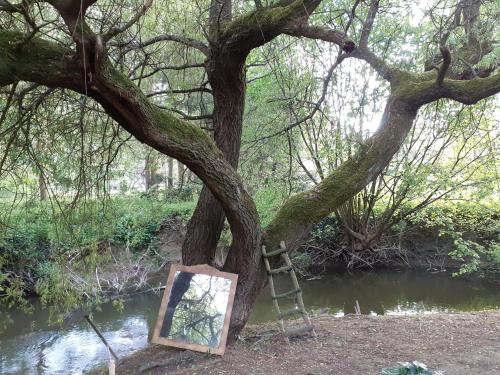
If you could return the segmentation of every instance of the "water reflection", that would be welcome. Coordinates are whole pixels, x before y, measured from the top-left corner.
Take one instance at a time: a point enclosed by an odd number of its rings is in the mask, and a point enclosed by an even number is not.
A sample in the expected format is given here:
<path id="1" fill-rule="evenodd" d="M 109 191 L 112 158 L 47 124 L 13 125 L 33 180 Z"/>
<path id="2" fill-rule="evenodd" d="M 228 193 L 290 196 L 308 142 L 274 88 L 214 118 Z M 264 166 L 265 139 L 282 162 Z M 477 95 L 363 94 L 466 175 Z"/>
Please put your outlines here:
<path id="1" fill-rule="evenodd" d="M 498 282 L 492 282 L 481 278 L 471 279 L 455 278 L 446 273 L 433 274 L 415 271 L 396 272 L 391 270 L 380 270 L 376 272 L 361 272 L 343 273 L 327 275 L 318 280 L 301 281 L 301 285 L 305 304 L 309 310 L 320 311 L 328 309 L 329 313 L 340 315 L 354 313 L 357 299 L 362 314 L 407 314 L 462 311 L 474 311 L 500 308 L 500 290 Z M 270 307 L 272 302 L 268 291 L 264 291 L 260 296 L 251 317 L 251 322 L 256 323 L 274 319 L 274 313 Z M 276 283 L 282 288 L 277 293 L 288 290 L 292 288 L 286 277 Z M 284 303 L 283 308 L 292 307 L 291 300 L 289 304 Z"/>
<path id="2" fill-rule="evenodd" d="M 82 374 L 83 371 L 100 362 L 106 361 L 108 357 L 108 352 L 92 330 L 77 326 L 61 332 L 51 330 L 34 332 L 6 339 L 2 338 L 0 342 L 0 374 Z M 102 332 L 110 344 L 117 352 L 118 356 L 124 356 L 146 346 L 148 339 L 148 322 L 142 317 L 130 317 L 120 321 L 121 327 L 116 330 Z"/>
<path id="3" fill-rule="evenodd" d="M 497 284 L 478 279 L 472 280 L 457 279 L 445 274 L 433 274 L 414 272 L 397 273 L 377 271 L 330 275 L 318 280 L 301 282 L 306 306 L 315 311 L 328 308 L 330 313 L 342 314 L 354 312 L 355 300 L 359 301 L 361 312 L 365 314 L 408 314 L 450 311 L 469 311 L 500 308 L 500 289 Z M 47 325 L 47 312 L 36 303 L 34 314 L 28 316 L 17 311 L 9 311 L 14 323 L 0 333 L 0 374 L 80 374 L 94 365 L 108 359 L 108 353 L 95 334 L 83 319 L 70 327 L 59 331 Z M 110 305 L 104 305 L 101 311 L 94 314 L 94 321 L 120 358 L 147 345 L 148 337 L 154 327 L 161 300 L 161 294 L 136 295 L 125 303 L 125 312 L 119 313 Z M 251 314 L 251 323 L 275 320 L 268 289 L 264 290 Z M 0 308 L 0 327 L 6 319 L 7 311 Z M 276 283 L 286 291 L 286 278 Z"/>

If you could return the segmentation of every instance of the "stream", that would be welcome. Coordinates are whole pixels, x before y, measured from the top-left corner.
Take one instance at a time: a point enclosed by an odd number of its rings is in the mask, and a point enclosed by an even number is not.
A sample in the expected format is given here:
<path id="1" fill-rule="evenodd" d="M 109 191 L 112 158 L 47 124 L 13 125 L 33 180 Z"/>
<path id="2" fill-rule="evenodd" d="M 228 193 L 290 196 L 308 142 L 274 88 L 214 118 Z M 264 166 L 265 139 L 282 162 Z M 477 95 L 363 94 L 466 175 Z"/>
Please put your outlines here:
<path id="1" fill-rule="evenodd" d="M 482 279 L 466 279 L 454 278 L 446 273 L 433 274 L 425 272 L 411 271 L 398 272 L 391 270 L 369 272 L 357 272 L 329 274 L 317 280 L 301 280 L 305 305 L 311 312 L 327 312 L 341 316 L 348 313 L 354 313 L 357 300 L 362 314 L 430 314 L 439 312 L 474 311 L 489 309 L 500 309 L 500 284 Z M 34 301 L 34 314 L 28 314 L 0 307 L 0 327 L 7 326 L 0 331 L 0 374 L 79 374 L 108 359 L 107 351 L 97 336 L 82 318 L 62 328 L 48 325 L 48 312 L 38 301 Z M 159 309 L 161 294 L 138 294 L 126 301 L 123 312 L 119 312 L 109 304 L 102 305 L 102 310 L 94 313 L 93 320 L 119 357 L 125 356 L 147 345 Z M 269 292 L 266 288 L 259 298 L 252 312 L 250 324 L 275 320 Z M 287 286 L 285 279 L 277 282 L 286 290 Z"/>

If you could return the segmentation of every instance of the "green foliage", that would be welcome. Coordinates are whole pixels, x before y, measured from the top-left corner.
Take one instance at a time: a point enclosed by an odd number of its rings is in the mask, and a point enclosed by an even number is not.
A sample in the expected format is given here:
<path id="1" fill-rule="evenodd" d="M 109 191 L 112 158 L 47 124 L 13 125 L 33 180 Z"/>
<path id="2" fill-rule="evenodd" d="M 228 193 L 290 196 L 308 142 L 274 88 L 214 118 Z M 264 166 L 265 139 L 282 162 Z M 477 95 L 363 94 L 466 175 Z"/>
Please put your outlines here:
<path id="1" fill-rule="evenodd" d="M 461 267 L 455 272 L 455 276 L 471 274 L 475 272 L 486 273 L 494 273 L 500 271 L 500 206 L 494 202 L 487 205 L 482 205 L 470 203 L 460 203 L 443 200 L 413 214 L 399 221 L 387 233 L 383 244 L 388 248 L 387 253 L 382 260 L 386 264 L 398 256 L 397 249 L 416 233 L 433 241 L 439 241 L 440 245 L 449 249 L 449 257 L 454 260 Z M 335 215 L 329 215 L 313 227 L 309 241 L 297 252 L 293 254 L 294 262 L 302 273 L 312 270 L 316 264 L 331 265 L 344 264 L 348 258 L 344 258 L 346 251 L 350 251 L 348 239 L 343 225 Z M 358 253 L 355 255 L 368 257 L 372 254 L 383 252 L 368 250 L 364 253 Z M 401 210 L 411 210 L 413 207 L 409 201 Z M 372 215 L 380 215 L 379 211 L 376 206 Z"/>
<path id="2" fill-rule="evenodd" d="M 493 269 L 500 269 L 500 207 L 497 203 L 490 206 L 466 203 L 460 204 L 443 204 L 431 206 L 409 218 L 412 223 L 436 232 L 438 236 L 449 238 L 453 244 L 453 250 L 449 253 L 450 257 L 462 263 L 461 268 L 454 274 L 464 275 L 476 272 L 486 263 Z"/>
<path id="3" fill-rule="evenodd" d="M 326 247 L 333 248 L 338 246 L 339 242 L 343 236 L 343 229 L 342 225 L 335 216 L 331 215 L 324 219 L 314 226 L 311 232 L 311 239 L 315 242 L 323 244 Z"/>
<path id="4" fill-rule="evenodd" d="M 268 225 L 274 217 L 285 198 L 285 193 L 277 186 L 271 186 L 273 187 L 263 188 L 258 190 L 253 197 L 260 217 L 261 225 L 264 227 Z"/>
<path id="5" fill-rule="evenodd" d="M 294 267 L 297 272 L 303 276 L 309 276 L 310 274 L 309 269 L 314 266 L 314 262 L 313 258 L 311 254 L 305 251 L 297 251 L 292 254 L 291 259 Z"/>
<path id="6" fill-rule="evenodd" d="M 442 373 L 438 371 L 430 371 L 425 364 L 415 361 L 411 363 L 407 362 L 399 363 L 399 368 L 389 369 L 382 369 L 382 375 L 415 375 L 419 374 L 426 375 L 441 375 Z"/>
<path id="7" fill-rule="evenodd" d="M 11 210 L 5 221 L 1 223 L 3 229 L 0 233 L 0 300 L 10 305 L 17 304 L 26 305 L 26 294 L 35 292 L 41 296 L 44 303 L 70 307 L 80 303 L 81 290 L 73 290 L 67 272 L 59 265 L 74 259 L 83 259 L 82 267 L 87 267 L 99 260 L 98 247 L 103 243 L 112 244 L 118 247 L 137 251 L 154 246 L 160 226 L 165 219 L 174 216 L 185 222 L 190 216 L 194 208 L 195 201 L 179 201 L 171 203 L 163 198 L 137 196 L 114 198 L 104 202 L 90 202 L 62 215 L 45 202 L 28 203 Z M 1 207 L 2 212 L 8 212 L 7 205 Z"/>

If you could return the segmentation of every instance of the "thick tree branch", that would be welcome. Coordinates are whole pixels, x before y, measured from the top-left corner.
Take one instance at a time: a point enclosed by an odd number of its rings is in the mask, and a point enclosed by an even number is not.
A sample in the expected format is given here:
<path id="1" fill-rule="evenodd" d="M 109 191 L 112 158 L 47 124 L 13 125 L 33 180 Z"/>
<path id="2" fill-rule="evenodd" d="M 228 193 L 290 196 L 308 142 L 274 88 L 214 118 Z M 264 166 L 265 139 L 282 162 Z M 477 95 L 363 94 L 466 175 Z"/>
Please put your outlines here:
<path id="1" fill-rule="evenodd" d="M 139 43 L 133 41 L 120 44 L 123 46 L 130 44 L 134 48 L 143 48 L 159 42 L 166 41 L 171 41 L 179 43 L 189 47 L 197 49 L 205 55 L 209 55 L 209 49 L 207 45 L 201 41 L 191 38 L 183 36 L 170 34 L 163 34 Z"/>
<path id="2" fill-rule="evenodd" d="M 398 68 L 390 66 L 382 59 L 377 56 L 366 47 L 356 47 L 355 43 L 349 39 L 342 33 L 336 30 L 325 27 L 311 26 L 303 24 L 295 25 L 284 27 L 284 33 L 299 37 L 305 37 L 313 39 L 321 40 L 333 43 L 339 46 L 344 51 L 347 53 L 346 57 L 354 57 L 365 61 L 378 73 L 386 80 L 391 81 L 395 78 L 396 74 L 399 70 Z"/>
<path id="3" fill-rule="evenodd" d="M 477 78 L 469 80 L 457 80 L 445 78 L 440 86 L 437 82 L 438 73 L 434 70 L 419 74 L 409 73 L 400 73 L 398 76 L 398 84 L 394 86 L 393 91 L 408 103 L 411 103 L 416 108 L 443 98 L 451 99 L 467 105 L 471 105 L 476 103 L 481 100 L 496 94 L 500 92 L 500 73 L 495 74 L 485 78 Z"/>
<path id="4" fill-rule="evenodd" d="M 440 47 L 440 51 L 442 55 L 443 59 L 443 61 L 439 69 L 436 83 L 437 82 L 438 86 L 442 86 L 443 82 L 451 63 L 451 55 L 449 49 L 445 47 Z"/>
<path id="5" fill-rule="evenodd" d="M 347 38 L 345 34 L 336 30 L 324 27 L 312 26 L 304 24 L 297 24 L 293 25 L 289 25 L 282 30 L 286 34 L 299 37 L 304 37 L 314 39 L 321 40 L 333 43 L 337 45 L 344 51 L 349 53 L 353 51 L 356 47 L 355 43 Z"/>
<path id="6" fill-rule="evenodd" d="M 388 81 L 391 82 L 395 80 L 397 76 L 401 71 L 400 69 L 394 66 L 391 66 L 382 59 L 376 55 L 370 50 L 366 48 L 356 48 L 353 52 L 349 54 L 349 57 L 357 58 L 366 62 L 381 76 Z"/>
<path id="7" fill-rule="evenodd" d="M 284 28 L 295 22 L 304 22 L 317 7 L 321 2 L 321 0 L 296 0 L 281 2 L 274 6 L 259 8 L 232 21 L 223 25 L 218 35 L 212 35 L 212 38 L 219 43 L 223 43 L 227 49 L 236 54 L 243 56 L 247 54 L 253 49 L 263 45 L 282 33 Z"/>
<path id="8" fill-rule="evenodd" d="M 424 104 L 431 102 L 439 98 L 448 98 L 467 105 L 475 104 L 481 100 L 494 95 L 500 92 L 500 73 L 496 74 L 486 78 L 477 78 L 465 81 L 445 79 L 440 87 L 435 90 L 430 90 L 431 92 L 429 96 L 424 102 Z"/>

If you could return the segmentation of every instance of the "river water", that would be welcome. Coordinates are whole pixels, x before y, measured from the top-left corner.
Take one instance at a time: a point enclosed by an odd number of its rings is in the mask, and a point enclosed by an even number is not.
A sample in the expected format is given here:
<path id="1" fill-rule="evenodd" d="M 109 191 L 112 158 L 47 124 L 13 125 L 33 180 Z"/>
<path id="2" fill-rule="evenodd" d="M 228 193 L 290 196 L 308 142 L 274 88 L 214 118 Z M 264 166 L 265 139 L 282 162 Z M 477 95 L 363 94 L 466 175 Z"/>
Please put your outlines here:
<path id="1" fill-rule="evenodd" d="M 455 278 L 445 273 L 435 274 L 411 271 L 399 272 L 388 271 L 330 274 L 318 280 L 301 280 L 305 305 L 312 311 L 328 311 L 339 316 L 353 312 L 357 299 L 362 314 L 423 314 L 458 311 L 475 311 L 487 309 L 500 309 L 500 289 L 498 284 L 481 279 L 468 280 Z M 107 351 L 95 334 L 84 320 L 80 319 L 63 328 L 48 326 L 48 312 L 35 302 L 35 312 L 29 315 L 13 310 L 0 309 L 0 327 L 11 321 L 0 333 L 0 374 L 80 374 L 108 358 Z M 102 305 L 102 310 L 94 313 L 94 321 L 120 358 L 147 345 L 159 308 L 161 296 L 154 293 L 137 295 L 125 302 L 124 312 L 118 312 L 109 304 Z M 264 290 L 253 311 L 250 322 L 255 323 L 275 320 L 268 289 Z M 286 279 L 279 283 L 286 290 Z"/>

